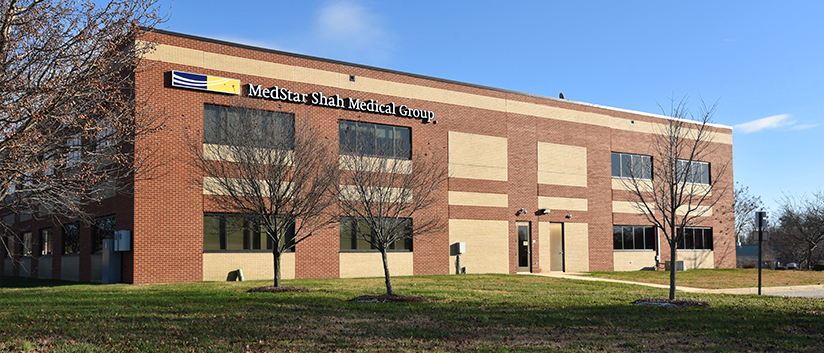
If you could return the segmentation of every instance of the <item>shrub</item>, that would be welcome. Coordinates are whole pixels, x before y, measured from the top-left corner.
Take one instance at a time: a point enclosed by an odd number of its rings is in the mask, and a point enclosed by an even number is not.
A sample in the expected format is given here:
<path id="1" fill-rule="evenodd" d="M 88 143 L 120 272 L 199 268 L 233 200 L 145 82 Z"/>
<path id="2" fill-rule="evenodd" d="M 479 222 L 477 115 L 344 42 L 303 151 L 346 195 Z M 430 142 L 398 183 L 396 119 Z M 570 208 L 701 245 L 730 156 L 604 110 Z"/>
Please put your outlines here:
<path id="1" fill-rule="evenodd" d="M 787 270 L 787 268 L 783 266 L 780 266 L 776 267 L 776 270 Z"/>
<path id="2" fill-rule="evenodd" d="M 824 263 L 817 263 L 819 264 L 815 264 L 812 269 L 815 271 L 824 271 Z"/>

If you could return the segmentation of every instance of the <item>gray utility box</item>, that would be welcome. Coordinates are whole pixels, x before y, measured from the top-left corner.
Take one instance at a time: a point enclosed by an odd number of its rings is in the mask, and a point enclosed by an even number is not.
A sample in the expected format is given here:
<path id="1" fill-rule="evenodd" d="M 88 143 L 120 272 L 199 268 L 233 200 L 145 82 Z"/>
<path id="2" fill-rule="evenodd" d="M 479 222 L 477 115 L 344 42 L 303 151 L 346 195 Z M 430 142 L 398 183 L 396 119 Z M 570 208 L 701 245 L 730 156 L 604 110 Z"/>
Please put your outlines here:
<path id="1" fill-rule="evenodd" d="M 684 260 L 676 260 L 675 263 L 675 268 L 676 272 L 683 271 L 685 270 L 684 264 Z M 672 266 L 671 261 L 666 261 L 665 263 L 665 267 L 666 271 L 670 271 Z"/>

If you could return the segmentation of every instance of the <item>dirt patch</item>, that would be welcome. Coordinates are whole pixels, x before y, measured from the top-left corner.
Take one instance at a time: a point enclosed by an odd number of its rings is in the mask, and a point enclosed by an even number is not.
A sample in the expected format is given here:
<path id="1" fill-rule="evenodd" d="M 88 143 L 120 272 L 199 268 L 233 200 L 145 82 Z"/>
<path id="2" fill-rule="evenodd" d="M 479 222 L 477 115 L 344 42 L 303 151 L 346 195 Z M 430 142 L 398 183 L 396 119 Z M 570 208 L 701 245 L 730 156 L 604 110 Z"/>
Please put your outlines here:
<path id="1" fill-rule="evenodd" d="M 259 287 L 250 289 L 246 292 L 251 293 L 255 293 L 266 292 L 271 293 L 292 292 L 312 292 L 312 290 L 303 287 L 285 286 L 274 287 L 272 286 L 266 286 L 264 287 Z"/>
<path id="2" fill-rule="evenodd" d="M 684 307 L 705 306 L 709 306 L 709 303 L 702 301 L 693 300 L 687 299 L 673 299 L 671 300 L 667 298 L 646 298 L 637 300 L 632 304 L 641 305 L 666 306 Z"/>
<path id="3" fill-rule="evenodd" d="M 381 295 L 364 295 L 348 300 L 349 302 L 364 303 L 384 303 L 411 302 L 418 303 L 429 302 L 429 300 L 423 297 L 417 296 L 408 296 L 383 294 Z"/>

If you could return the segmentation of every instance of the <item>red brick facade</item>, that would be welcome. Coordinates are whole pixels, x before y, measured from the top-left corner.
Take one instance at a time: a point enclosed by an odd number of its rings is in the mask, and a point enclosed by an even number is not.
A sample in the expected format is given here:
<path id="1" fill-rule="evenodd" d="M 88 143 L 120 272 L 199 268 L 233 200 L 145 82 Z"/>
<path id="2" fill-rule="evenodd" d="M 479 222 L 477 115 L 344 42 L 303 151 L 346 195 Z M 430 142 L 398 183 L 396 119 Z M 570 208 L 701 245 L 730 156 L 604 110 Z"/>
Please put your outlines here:
<path id="1" fill-rule="evenodd" d="M 270 110 L 294 113 L 296 121 L 307 121 L 321 129 L 317 137 L 338 140 L 338 120 L 348 120 L 411 127 L 412 149 L 426 149 L 445 156 L 449 153 L 449 132 L 505 138 L 507 151 L 507 180 L 493 180 L 451 177 L 437 195 L 439 201 L 427 211 L 449 219 L 505 221 L 509 224 L 508 245 L 508 273 L 515 273 L 518 259 L 516 222 L 530 222 L 532 229 L 531 272 L 548 271 L 548 264 L 541 264 L 541 252 L 546 250 L 538 239 L 538 225 L 542 222 L 573 222 L 586 224 L 588 270 L 613 271 L 612 225 L 617 224 L 649 224 L 642 215 L 613 212 L 613 200 L 624 200 L 626 191 L 612 189 L 610 152 L 648 154 L 649 133 L 596 122 L 534 116 L 516 111 L 487 109 L 466 104 L 452 104 L 450 94 L 551 108 L 577 114 L 587 114 L 622 123 L 663 123 L 662 117 L 550 98 L 540 97 L 349 64 L 248 47 L 160 31 L 151 40 L 187 53 L 191 51 L 240 59 L 239 63 L 273 63 L 325 73 L 335 73 L 370 82 L 400 84 L 414 93 L 404 96 L 370 90 L 347 89 L 344 81 L 334 87 L 319 84 L 311 77 L 252 74 L 248 67 L 238 66 L 231 70 L 217 70 L 208 65 L 188 65 L 162 60 L 148 60 L 136 76 L 135 83 L 138 92 L 150 94 L 154 108 L 162 108 L 167 117 L 165 129 L 151 138 L 139 141 L 138 147 L 160 147 L 164 161 L 150 179 L 135 181 L 134 196 L 106 199 L 94 212 L 100 215 L 116 214 L 117 229 L 133 230 L 133 250 L 123 254 L 122 281 L 130 283 L 183 282 L 203 280 L 203 213 L 218 210 L 194 183 L 185 143 L 188 132 L 203 130 L 203 104 L 229 105 L 233 97 L 229 95 L 170 87 L 169 72 L 173 70 L 238 79 L 245 89 L 247 84 L 286 87 L 294 92 L 309 93 L 313 92 L 397 103 L 434 112 L 437 124 L 394 116 L 279 101 L 264 101 Z M 586 152 L 586 186 L 538 184 L 538 143 L 583 147 Z M 338 228 L 334 227 L 297 245 L 295 253 L 294 276 L 298 278 L 338 277 L 341 272 Z M 449 256 L 450 232 L 448 228 L 414 242 L 413 274 L 447 274 L 454 270 Z M 734 267 L 732 193 L 728 192 L 704 223 L 714 229 L 714 267 Z M 506 207 L 449 204 L 449 191 L 487 194 L 508 195 Z M 540 197 L 586 199 L 586 210 L 566 210 L 536 216 Z M 85 225 L 81 227 L 80 282 L 90 282 L 91 230 Z M 732 147 L 731 143 L 719 143 L 710 163 L 731 163 Z M 447 92 L 448 99 L 410 99 L 418 88 Z M 49 225 L 43 222 L 19 222 L 20 229 L 38 230 Z M 51 278 L 61 278 L 60 256 L 54 256 Z M 55 227 L 54 248 L 58 254 L 62 246 L 59 227 Z M 731 166 L 720 182 L 732 188 Z M 665 240 L 661 239 L 661 259 L 670 259 Z M 730 135 L 732 130 L 718 127 L 717 134 Z M 522 208 L 529 210 L 524 214 L 515 214 Z"/>

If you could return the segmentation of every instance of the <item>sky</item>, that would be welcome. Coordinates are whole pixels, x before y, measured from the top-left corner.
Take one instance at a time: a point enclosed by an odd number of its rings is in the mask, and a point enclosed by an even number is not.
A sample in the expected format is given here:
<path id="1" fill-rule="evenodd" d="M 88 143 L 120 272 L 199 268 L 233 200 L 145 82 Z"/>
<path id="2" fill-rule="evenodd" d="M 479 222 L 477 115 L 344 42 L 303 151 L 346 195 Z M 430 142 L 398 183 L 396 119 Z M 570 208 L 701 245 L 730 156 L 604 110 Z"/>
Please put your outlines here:
<path id="1" fill-rule="evenodd" d="M 403 1 L 327 0 L 275 1 L 159 0 L 169 19 L 157 28 L 170 31 L 480 85 L 554 97 L 563 92 L 566 99 L 661 115 L 671 97 L 687 97 L 695 111 L 702 102 L 718 105 L 712 122 L 733 127 L 733 171 L 735 181 L 763 200 L 768 211 L 777 211 L 783 197 L 803 197 L 824 188 L 824 61 L 824 1 L 482 1 Z"/>

